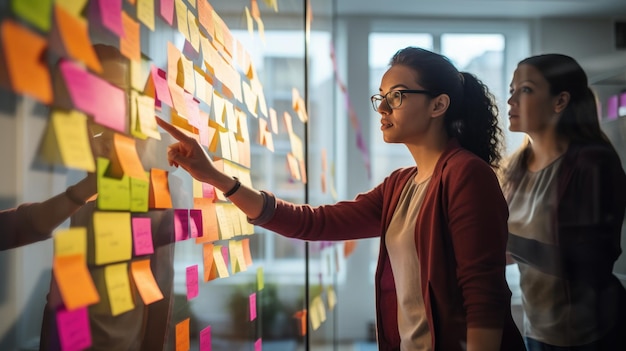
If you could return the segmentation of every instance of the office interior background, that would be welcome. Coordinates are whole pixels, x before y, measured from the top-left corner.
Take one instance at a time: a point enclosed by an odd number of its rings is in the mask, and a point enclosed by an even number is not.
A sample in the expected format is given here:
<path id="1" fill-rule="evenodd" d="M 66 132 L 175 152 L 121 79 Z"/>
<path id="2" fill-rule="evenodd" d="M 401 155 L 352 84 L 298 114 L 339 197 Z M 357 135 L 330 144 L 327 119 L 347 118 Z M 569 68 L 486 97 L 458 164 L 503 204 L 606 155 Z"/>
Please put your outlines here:
<path id="1" fill-rule="evenodd" d="M 166 47 L 171 44 L 200 72 L 207 87 L 226 100 L 226 105 L 244 114 L 249 133 L 243 136 L 250 151 L 250 161 L 229 159 L 249 173 L 252 184 L 291 201 L 318 205 L 350 198 L 373 187 L 395 168 L 411 165 L 413 161 L 402 145 L 386 145 L 380 136 L 378 115 L 372 110 L 369 97 L 378 91 L 379 81 L 393 52 L 405 46 L 418 46 L 447 55 L 459 69 L 475 74 L 491 88 L 498 101 L 503 129 L 507 131 L 508 84 L 518 61 L 532 54 L 558 52 L 574 56 L 586 70 L 601 109 L 602 127 L 615 144 L 622 160 L 626 160 L 626 98 L 614 99 L 626 90 L 626 2 L 619 0 L 439 0 L 435 1 L 395 0 L 384 2 L 352 0 L 278 0 L 274 1 L 224 0 L 176 0 L 176 19 L 170 25 L 160 11 L 165 1 L 86 1 L 85 10 L 76 15 L 88 23 L 90 41 L 120 47 L 119 38 L 94 24 L 102 17 L 90 9 L 115 3 L 139 25 L 142 70 L 153 65 L 166 71 L 171 68 Z M 303 242 L 287 239 L 257 227 L 234 238 L 221 237 L 213 243 L 227 248 L 232 241 L 249 240 L 252 262 L 236 270 L 225 255 L 229 274 L 209 281 L 200 279 L 197 296 L 189 299 L 186 269 L 197 264 L 202 279 L 203 245 L 191 239 L 167 243 L 172 254 L 170 278 L 154 271 L 157 281 L 172 280 L 172 292 L 163 298 L 169 302 L 169 326 L 162 349 L 179 350 L 181 337 L 188 337 L 188 350 L 205 350 L 201 337 L 209 332 L 212 350 L 282 350 L 368 350 L 373 348 L 374 298 L 374 274 L 379 241 L 370 239 L 353 242 Z M 0 92 L 0 156 L 0 208 L 9 208 L 25 202 L 40 201 L 59 193 L 84 176 L 84 172 L 61 164 L 50 164 L 40 160 L 41 147 L 55 104 L 18 91 L 5 81 Z M 53 239 L 0 253 L 0 350 L 37 350 L 43 311 L 52 278 Z M 236 57 L 249 56 L 254 73 L 232 62 L 241 86 L 256 87 L 257 106 L 251 107 L 244 99 L 229 96 L 219 74 L 209 68 L 201 50 L 190 48 L 191 35 L 178 25 L 180 8 L 187 10 L 186 18 L 197 18 L 205 2 L 214 9 L 213 22 L 221 20 L 239 46 Z M 173 208 L 188 209 L 194 208 L 194 183 L 186 173 L 168 166 L 164 151 L 171 140 L 161 133 L 161 139 L 137 140 L 137 152 L 145 169 L 157 168 L 168 171 Z M 12 1 L 0 1 L 1 22 L 13 21 L 43 39 L 54 50 L 55 22 L 43 29 Z M 197 95 L 200 109 L 212 120 L 217 120 L 216 101 Z M 519 312 L 519 293 L 516 286 L 517 273 L 513 265 L 506 274 L 513 293 L 512 308 Z M 138 19 L 139 5 L 152 4 L 153 29 Z M 507 154 L 519 146 L 524 136 L 506 132 Z M 615 273 L 626 285 L 626 254 L 615 264 Z M 213 43 L 221 36 L 206 29 L 198 19 L 201 36 Z M 164 105 L 154 113 L 171 121 L 174 109 Z M 294 91 L 305 101 L 307 119 L 294 101 Z M 3 56 L 15 46 L 3 35 Z M 209 153 L 229 160 L 222 145 Z M 62 1 L 41 1 L 56 8 Z M 134 295 L 134 309 L 144 303 Z M 295 156 L 299 174 L 290 166 Z M 186 322 L 186 334 L 176 332 Z M 68 219 L 58 230 L 72 226 Z M 278 123 L 273 123 L 271 110 L 276 113 Z"/>

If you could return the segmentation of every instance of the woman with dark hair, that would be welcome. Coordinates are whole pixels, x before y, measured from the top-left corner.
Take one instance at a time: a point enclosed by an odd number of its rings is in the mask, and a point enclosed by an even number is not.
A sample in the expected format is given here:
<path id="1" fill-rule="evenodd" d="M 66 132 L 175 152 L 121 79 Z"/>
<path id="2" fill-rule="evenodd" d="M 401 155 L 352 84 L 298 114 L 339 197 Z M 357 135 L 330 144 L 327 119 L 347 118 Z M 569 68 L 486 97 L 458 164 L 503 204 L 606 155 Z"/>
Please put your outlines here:
<path id="1" fill-rule="evenodd" d="M 586 73 L 572 57 L 559 54 L 545 54 L 524 59 L 518 65 L 510 86 L 509 111 L 510 131 L 527 133 L 527 141 L 510 158 L 508 166 L 503 168 L 502 184 L 510 209 L 508 251 L 520 270 L 525 339 L 529 350 L 626 350 L 626 291 L 613 273 L 613 265 L 621 253 L 620 238 L 626 203 L 626 178 L 618 155 L 599 125 L 595 96 L 589 88 Z"/>
<path id="2" fill-rule="evenodd" d="M 371 97 L 374 109 L 381 115 L 381 131 L 386 142 L 406 144 L 417 165 L 393 171 L 381 184 L 349 201 L 318 207 L 288 203 L 265 191 L 260 191 L 241 185 L 237 179 L 217 170 L 200 143 L 159 118 L 158 124 L 179 141 L 169 147 L 168 156 L 170 164 L 182 167 L 200 181 L 212 184 L 245 213 L 250 222 L 288 237 L 306 240 L 345 240 L 379 237 L 381 241 L 376 280 L 377 335 L 379 350 L 471 350 L 478 351 L 501 350 L 524 350 L 523 340 L 512 319 L 510 305 L 511 294 L 505 279 L 507 227 L 508 210 L 494 170 L 500 159 L 500 130 L 497 125 L 497 112 L 491 95 L 483 84 L 470 74 L 459 72 L 446 57 L 422 49 L 409 47 L 395 53 L 382 80 L 379 93 Z"/>

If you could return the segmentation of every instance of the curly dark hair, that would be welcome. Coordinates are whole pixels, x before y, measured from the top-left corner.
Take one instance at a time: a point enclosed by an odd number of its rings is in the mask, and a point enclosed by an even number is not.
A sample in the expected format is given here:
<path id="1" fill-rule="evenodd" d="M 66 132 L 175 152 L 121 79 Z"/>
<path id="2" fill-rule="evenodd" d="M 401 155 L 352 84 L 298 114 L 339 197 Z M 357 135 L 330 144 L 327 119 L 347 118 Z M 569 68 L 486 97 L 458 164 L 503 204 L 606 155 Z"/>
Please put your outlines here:
<path id="1" fill-rule="evenodd" d="M 487 162 L 494 168 L 498 168 L 502 157 L 503 133 L 499 126 L 498 109 L 493 95 L 486 86 L 476 76 L 466 72 L 459 72 L 447 57 L 418 47 L 407 47 L 396 52 L 389 62 L 390 66 L 401 65 L 409 67 L 418 73 L 418 83 L 427 90 L 433 91 L 436 95 L 445 94 L 450 97 L 450 105 L 443 120 L 449 136 L 457 139 L 461 145 Z"/>

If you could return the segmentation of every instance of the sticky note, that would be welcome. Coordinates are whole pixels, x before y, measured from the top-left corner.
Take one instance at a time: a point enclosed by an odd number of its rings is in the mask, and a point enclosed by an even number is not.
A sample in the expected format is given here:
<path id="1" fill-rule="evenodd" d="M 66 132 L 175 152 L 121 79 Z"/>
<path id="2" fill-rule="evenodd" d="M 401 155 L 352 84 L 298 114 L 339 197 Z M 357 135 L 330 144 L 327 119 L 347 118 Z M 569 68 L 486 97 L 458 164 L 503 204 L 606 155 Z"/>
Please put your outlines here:
<path id="1" fill-rule="evenodd" d="M 128 272 L 128 264 L 124 262 L 115 264 L 107 265 L 104 272 L 111 313 L 113 317 L 133 309 L 134 305 Z"/>
<path id="2" fill-rule="evenodd" d="M 124 27 L 122 21 L 122 0 L 96 0 L 93 9 L 98 17 L 101 25 L 102 25 L 118 37 L 124 37 Z"/>
<path id="3" fill-rule="evenodd" d="M 212 350 L 211 339 L 211 326 L 207 326 L 207 327 L 201 330 L 200 333 L 200 343 L 199 350 L 202 351 L 210 351 Z"/>
<path id="4" fill-rule="evenodd" d="M 88 312 L 86 306 L 70 311 L 63 309 L 58 310 L 56 314 L 57 327 L 61 349 L 64 351 L 79 351 L 89 348 L 92 344 L 92 340 Z"/>
<path id="5" fill-rule="evenodd" d="M 146 255 L 154 253 L 154 250 L 152 236 L 151 219 L 148 217 L 133 217 L 131 221 L 132 225 L 134 254 L 138 256 L 141 255 Z"/>
<path id="6" fill-rule="evenodd" d="M 207 281 L 213 280 L 219 277 L 216 264 L 214 262 L 214 245 L 209 243 L 202 245 L 203 253 L 203 278 L 204 282 L 209 282 Z"/>
<path id="7" fill-rule="evenodd" d="M 98 211 L 93 214 L 95 257 L 95 264 L 100 265 L 116 262 L 129 260 L 131 257 L 132 244 L 131 221 L 129 212 L 106 212 Z"/>
<path id="8" fill-rule="evenodd" d="M 147 212 L 149 207 L 149 182 L 145 180 L 133 178 L 129 178 L 130 188 L 130 211 L 135 212 Z M 148 178 L 148 174 L 146 171 L 146 178 Z"/>
<path id="9" fill-rule="evenodd" d="M 150 79 L 146 91 L 154 90 L 155 103 L 158 102 L 158 104 L 163 103 L 173 108 L 173 104 L 167 81 L 167 76 L 165 71 L 153 65 L 151 67 Z"/>
<path id="10" fill-rule="evenodd" d="M 53 110 L 50 117 L 43 144 L 42 153 L 43 158 L 53 164 L 61 164 L 70 168 L 82 170 L 89 172 L 95 172 L 96 168 L 90 143 L 87 126 L 87 116 L 78 111 L 72 110 L 68 111 L 58 110 Z"/>
<path id="11" fill-rule="evenodd" d="M 198 284 L 198 265 L 193 265 L 186 268 L 186 276 L 187 296 L 187 300 L 191 300 L 198 296 L 199 287 Z"/>
<path id="12" fill-rule="evenodd" d="M 171 27 L 173 23 L 174 9 L 174 0 L 160 0 L 159 14 Z"/>
<path id="13" fill-rule="evenodd" d="M 45 104 L 51 104 L 53 97 L 50 74 L 46 64 L 47 63 L 43 62 L 44 52 L 47 48 L 47 43 L 45 39 L 39 35 L 11 20 L 4 20 L 1 25 L 3 49 L 3 53 L 6 63 L 11 86 L 17 93 L 28 95 Z M 13 1 L 13 3 L 21 3 L 21 1 Z M 23 44 L 28 42 L 28 46 Z"/>
<path id="14" fill-rule="evenodd" d="M 149 206 L 150 208 L 159 209 L 172 208 L 172 201 L 169 189 L 168 176 L 168 172 L 164 170 L 160 169 L 152 168 L 150 171 L 150 189 Z"/>
<path id="15" fill-rule="evenodd" d="M 213 263 L 216 267 L 219 278 L 225 278 L 229 276 L 228 269 L 226 265 L 227 259 L 225 258 L 223 248 L 226 249 L 226 255 L 227 253 L 227 247 L 223 247 L 220 245 L 214 245 L 213 250 L 213 258 L 214 262 Z"/>
<path id="16" fill-rule="evenodd" d="M 11 9 L 17 16 L 28 22 L 44 32 L 48 32 L 51 26 L 52 0 L 11 0 Z"/>
<path id="17" fill-rule="evenodd" d="M 185 209 L 174 209 L 174 225 L 175 241 L 183 241 L 189 239 L 189 210 Z"/>
<path id="18" fill-rule="evenodd" d="M 146 27 L 153 31 L 155 30 L 155 15 L 154 0 L 137 0 L 136 8 L 137 10 L 137 16 L 138 20 L 142 22 Z M 160 1 L 161 3 L 164 1 Z"/>
<path id="19" fill-rule="evenodd" d="M 187 351 L 190 349 L 189 330 L 190 319 L 188 318 L 176 324 L 175 331 L 175 338 L 176 346 L 175 351 Z"/>
<path id="20" fill-rule="evenodd" d="M 129 210 L 131 201 L 130 193 L 131 191 L 130 179 L 127 175 L 120 178 L 109 177 L 107 174 L 110 164 L 110 160 L 99 156 L 96 161 L 97 167 L 97 180 L 98 196 L 96 200 L 98 209 L 103 210 Z"/>
<path id="21" fill-rule="evenodd" d="M 136 149 L 136 144 L 135 139 L 121 134 L 115 133 L 113 140 L 113 146 L 110 158 L 111 158 L 111 169 L 110 171 L 113 176 L 120 177 L 124 175 L 141 180 L 148 181 L 148 178 L 142 164 Z"/>
<path id="22" fill-rule="evenodd" d="M 257 290 L 260 291 L 264 289 L 264 274 L 263 267 L 258 267 L 257 270 Z"/>
<path id="23" fill-rule="evenodd" d="M 255 351 L 262 351 L 262 339 L 260 338 L 256 340 L 254 344 Z"/>
<path id="24" fill-rule="evenodd" d="M 65 307 L 71 311 L 81 307 L 87 306 L 98 302 L 100 298 L 87 268 L 85 256 L 78 254 L 71 255 L 55 256 L 53 262 L 53 274 L 60 291 Z"/>
<path id="25" fill-rule="evenodd" d="M 145 305 L 148 305 L 159 300 L 163 299 L 162 293 L 158 286 L 151 269 L 150 263 L 150 259 L 143 259 L 145 260 L 131 261 L 131 271 L 134 283 Z"/>
<path id="26" fill-rule="evenodd" d="M 87 228 L 83 227 L 69 227 L 71 228 L 57 230 L 53 236 L 54 246 L 54 252 L 55 256 L 80 255 L 86 258 L 87 250 Z"/>
<path id="27" fill-rule="evenodd" d="M 256 293 L 253 293 L 249 295 L 249 311 L 250 321 L 252 321 L 256 319 L 257 315 Z"/>
<path id="28" fill-rule="evenodd" d="M 89 36 L 88 26 L 85 19 L 80 18 L 78 14 L 74 14 L 58 4 L 55 5 L 56 26 L 65 51 L 74 59 L 84 63 L 88 68 L 95 72 L 102 73 L 103 69 L 94 49 Z"/>
<path id="29" fill-rule="evenodd" d="M 140 26 L 138 22 L 134 20 L 134 18 L 128 15 L 126 12 L 122 11 L 121 16 L 122 24 L 124 33 L 124 37 L 120 37 L 120 52 L 129 59 L 135 61 L 141 61 L 140 35 Z"/>
<path id="30" fill-rule="evenodd" d="M 197 238 L 203 235 L 203 225 L 202 210 L 198 209 L 189 209 L 189 234 L 190 238 Z"/>

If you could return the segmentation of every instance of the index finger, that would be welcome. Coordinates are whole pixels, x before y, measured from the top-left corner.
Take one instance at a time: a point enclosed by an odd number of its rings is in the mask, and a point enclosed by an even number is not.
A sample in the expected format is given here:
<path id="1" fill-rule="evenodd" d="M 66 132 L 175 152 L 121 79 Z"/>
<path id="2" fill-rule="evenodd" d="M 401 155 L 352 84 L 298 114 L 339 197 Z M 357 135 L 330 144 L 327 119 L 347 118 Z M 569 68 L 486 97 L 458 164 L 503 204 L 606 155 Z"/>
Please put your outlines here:
<path id="1" fill-rule="evenodd" d="M 171 124 L 163 120 L 160 117 L 156 116 L 155 117 L 158 125 L 160 126 L 172 136 L 176 139 L 180 141 L 187 141 L 189 137 L 186 135 L 181 131 Z"/>

